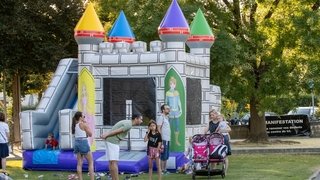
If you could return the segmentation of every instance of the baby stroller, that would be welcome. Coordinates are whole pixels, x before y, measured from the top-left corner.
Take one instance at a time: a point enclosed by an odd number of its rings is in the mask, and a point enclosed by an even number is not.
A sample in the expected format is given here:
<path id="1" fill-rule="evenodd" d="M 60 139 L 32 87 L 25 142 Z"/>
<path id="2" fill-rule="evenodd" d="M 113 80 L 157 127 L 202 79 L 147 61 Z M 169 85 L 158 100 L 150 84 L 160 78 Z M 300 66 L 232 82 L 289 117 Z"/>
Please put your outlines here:
<path id="1" fill-rule="evenodd" d="M 224 140 L 222 135 L 218 133 L 215 133 L 211 134 L 200 134 L 194 135 L 192 139 L 193 154 L 193 158 L 192 168 L 193 172 L 192 175 L 192 179 L 195 179 L 196 176 L 208 176 L 209 179 L 211 177 L 209 176 L 217 175 L 221 175 L 223 179 L 225 176 L 225 170 L 224 172 L 225 165 L 225 161 L 224 159 L 226 155 L 226 151 L 225 145 L 223 145 Z M 222 163 L 222 170 L 216 169 L 211 169 L 210 164 L 211 163 Z M 201 165 L 200 167 L 198 166 Z"/>
<path id="2" fill-rule="evenodd" d="M 207 169 L 209 159 L 208 143 L 208 139 L 206 134 L 197 134 L 192 137 L 192 146 L 193 150 L 192 163 L 192 179 L 195 179 L 195 176 L 198 175 L 202 176 L 208 174 L 206 170 L 203 170 L 202 165 L 206 166 L 205 167 L 205 169 Z"/>
<path id="3" fill-rule="evenodd" d="M 211 163 L 215 163 L 220 164 L 222 165 L 221 169 L 213 169 L 211 170 L 213 175 L 221 175 L 223 179 L 225 176 L 225 166 L 226 168 L 225 159 L 227 155 L 228 149 L 229 148 L 225 145 L 224 144 L 224 138 L 222 134 L 218 133 L 212 133 L 207 136 L 208 138 L 209 157 L 209 164 Z M 210 170 L 210 165 L 209 168 Z"/>
<path id="4" fill-rule="evenodd" d="M 199 134 L 195 135 L 194 135 L 192 139 L 193 157 L 193 162 L 196 163 L 206 163 L 208 160 L 208 140 L 207 135 Z"/>

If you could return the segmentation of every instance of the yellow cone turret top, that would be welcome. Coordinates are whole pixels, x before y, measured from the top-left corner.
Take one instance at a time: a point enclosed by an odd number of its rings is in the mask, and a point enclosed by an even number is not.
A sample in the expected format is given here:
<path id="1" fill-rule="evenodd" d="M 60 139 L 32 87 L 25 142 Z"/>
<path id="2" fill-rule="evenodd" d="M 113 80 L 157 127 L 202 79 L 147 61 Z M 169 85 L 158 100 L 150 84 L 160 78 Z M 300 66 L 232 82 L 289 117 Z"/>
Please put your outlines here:
<path id="1" fill-rule="evenodd" d="M 85 11 L 76 26 L 74 30 L 74 37 L 78 44 L 98 44 L 103 41 L 105 36 L 104 29 L 94 8 L 92 3 L 89 3 Z"/>

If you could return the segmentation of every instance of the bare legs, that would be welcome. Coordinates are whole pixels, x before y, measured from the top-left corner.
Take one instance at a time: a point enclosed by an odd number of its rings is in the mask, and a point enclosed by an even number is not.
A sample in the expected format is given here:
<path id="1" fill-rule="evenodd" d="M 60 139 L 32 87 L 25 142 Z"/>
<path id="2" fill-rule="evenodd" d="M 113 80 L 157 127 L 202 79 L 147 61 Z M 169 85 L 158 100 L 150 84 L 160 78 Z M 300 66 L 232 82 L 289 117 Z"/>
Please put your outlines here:
<path id="1" fill-rule="evenodd" d="M 227 156 L 225 159 L 225 176 L 227 173 L 229 161 Z"/>
<path id="2" fill-rule="evenodd" d="M 6 158 L 1 158 L 1 163 L 3 172 L 6 172 Z"/>
<path id="3" fill-rule="evenodd" d="M 153 166 L 153 159 L 152 158 L 148 158 L 149 170 L 149 180 L 152 180 Z"/>
<path id="4" fill-rule="evenodd" d="M 156 162 L 158 173 L 158 180 L 161 180 L 161 171 L 162 171 L 160 159 L 159 157 L 156 158 Z"/>
<path id="5" fill-rule="evenodd" d="M 114 160 L 110 160 L 109 163 L 110 175 L 111 173 L 112 180 L 119 180 L 118 171 L 118 162 Z"/>
<path id="6" fill-rule="evenodd" d="M 161 170 L 166 171 L 166 167 L 167 161 L 162 161 L 161 159 Z"/>
<path id="7" fill-rule="evenodd" d="M 88 153 L 86 156 L 86 157 L 88 164 L 88 168 L 90 176 L 90 180 L 94 180 L 94 175 L 93 160 L 92 154 L 93 153 L 89 152 Z"/>
<path id="8" fill-rule="evenodd" d="M 151 158 L 148 159 L 149 169 L 149 180 L 152 180 L 153 168 L 153 159 Z M 155 159 L 156 161 L 157 170 L 158 174 L 158 180 L 161 180 L 161 165 L 159 157 Z"/>
<path id="9" fill-rule="evenodd" d="M 92 154 L 91 152 L 87 152 L 89 153 L 84 157 L 87 159 L 89 172 L 90 176 L 90 180 L 94 180 L 94 174 L 93 161 Z M 79 179 L 80 180 L 84 179 L 82 177 L 82 171 L 83 159 L 84 155 L 81 155 L 79 152 L 77 155 L 77 172 Z"/>
<path id="10" fill-rule="evenodd" d="M 81 154 L 79 153 L 77 153 L 77 172 L 79 179 L 80 180 L 84 179 L 82 177 L 82 170 L 83 158 Z"/>

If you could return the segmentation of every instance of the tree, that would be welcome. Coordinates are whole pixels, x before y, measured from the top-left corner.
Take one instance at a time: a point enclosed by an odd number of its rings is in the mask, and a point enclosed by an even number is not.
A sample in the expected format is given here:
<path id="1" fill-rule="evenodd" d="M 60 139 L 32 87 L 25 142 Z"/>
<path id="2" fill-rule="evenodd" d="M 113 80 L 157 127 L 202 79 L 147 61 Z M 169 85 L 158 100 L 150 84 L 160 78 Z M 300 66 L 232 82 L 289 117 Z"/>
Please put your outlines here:
<path id="1" fill-rule="evenodd" d="M 237 0 L 232 1 L 224 0 L 219 1 L 202 1 L 205 5 L 206 13 L 208 16 L 208 20 L 214 28 L 215 32 L 216 38 L 211 54 L 211 81 L 220 85 L 225 96 L 238 102 L 248 101 L 250 105 L 250 116 L 251 114 L 250 126 L 249 141 L 259 142 L 268 140 L 264 115 L 264 111 L 273 108 L 282 108 L 275 105 L 271 99 L 278 98 L 285 96 L 293 98 L 298 97 L 300 93 L 306 91 L 306 83 L 309 78 L 315 77 L 319 70 L 316 66 L 319 62 L 319 48 L 320 42 L 318 41 L 320 24 L 318 6 L 319 1 L 308 1 L 292 0 L 288 1 L 272 0 L 259 1 Z"/>
<path id="2" fill-rule="evenodd" d="M 20 142 L 20 124 L 19 120 L 20 106 L 20 85 L 24 86 L 27 80 L 32 76 L 39 76 L 53 71 L 56 67 L 60 59 L 64 57 L 77 56 L 77 45 L 73 37 L 73 29 L 81 16 L 83 11 L 83 4 L 81 0 L 68 0 L 62 1 L 58 0 L 46 1 L 34 0 L 36 1 L 22 0 L 5 0 L 0 2 L 0 39 L 1 37 L 0 48 L 1 60 L 0 64 L 1 72 L 6 74 L 7 78 L 12 80 L 10 95 L 13 94 L 13 110 L 14 134 L 14 141 Z"/>
<path id="3" fill-rule="evenodd" d="M 180 0 L 179 4 L 189 22 L 191 22 L 197 9 L 201 8 L 214 32 L 216 40 L 211 51 L 211 82 L 221 86 L 223 94 L 227 99 L 234 100 L 241 105 L 250 104 L 251 121 L 250 126 L 250 134 L 248 140 L 257 142 L 268 140 L 264 115 L 264 111 L 272 109 L 281 111 L 282 107 L 275 103 L 274 99 L 285 98 L 292 99 L 308 92 L 307 81 L 312 78 L 315 82 L 315 86 L 320 85 L 319 72 L 319 32 L 319 0 L 265 0 L 261 1 L 253 0 L 219 0 L 215 1 L 209 0 Z M 171 1 L 160 1 L 138 0 L 118 1 L 111 6 L 108 1 L 98 0 L 99 8 L 99 14 L 104 23 L 113 24 L 114 20 L 121 9 L 125 11 L 128 20 L 138 40 L 149 41 L 159 38 L 156 29 L 159 25 Z M 293 101 L 289 101 L 286 108 L 293 106 Z"/>

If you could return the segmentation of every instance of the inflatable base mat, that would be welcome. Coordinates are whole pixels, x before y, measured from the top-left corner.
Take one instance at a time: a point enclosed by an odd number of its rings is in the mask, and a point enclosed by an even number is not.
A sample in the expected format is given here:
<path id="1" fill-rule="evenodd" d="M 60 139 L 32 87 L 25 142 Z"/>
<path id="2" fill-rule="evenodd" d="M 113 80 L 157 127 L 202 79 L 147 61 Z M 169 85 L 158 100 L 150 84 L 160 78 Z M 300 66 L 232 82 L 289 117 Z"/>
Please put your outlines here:
<path id="1" fill-rule="evenodd" d="M 77 161 L 76 156 L 72 150 L 24 150 L 23 153 L 23 168 L 26 170 L 35 170 L 58 171 L 76 171 Z M 133 173 L 148 172 L 148 159 L 145 151 L 120 151 L 120 158 L 118 164 L 119 172 L 124 173 Z M 109 164 L 105 156 L 105 151 L 99 150 L 94 152 L 93 151 L 94 167 L 95 172 L 109 172 Z M 183 164 L 187 162 L 183 152 L 171 152 L 167 164 L 168 169 L 171 171 L 175 171 L 179 167 L 183 166 Z M 88 171 L 88 164 L 86 160 L 84 160 L 83 167 L 83 171 L 86 172 Z M 155 164 L 154 162 L 154 167 L 156 167 Z"/>

